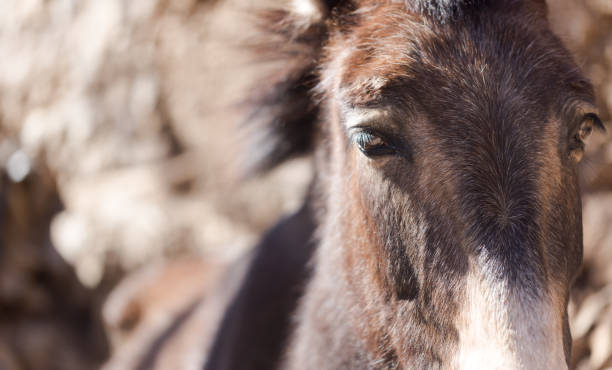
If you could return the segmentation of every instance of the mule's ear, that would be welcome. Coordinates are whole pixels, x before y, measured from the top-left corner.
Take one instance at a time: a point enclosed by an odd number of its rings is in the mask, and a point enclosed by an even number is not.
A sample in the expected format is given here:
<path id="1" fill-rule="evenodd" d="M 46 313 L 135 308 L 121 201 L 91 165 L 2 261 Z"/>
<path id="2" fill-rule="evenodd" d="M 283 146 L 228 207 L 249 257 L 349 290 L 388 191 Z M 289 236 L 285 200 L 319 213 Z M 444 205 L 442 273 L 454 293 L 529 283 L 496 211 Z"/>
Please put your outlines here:
<path id="1" fill-rule="evenodd" d="M 312 148 L 319 108 L 310 92 L 317 82 L 316 68 L 320 58 L 322 46 L 327 37 L 326 20 L 333 8 L 344 1 L 294 0 L 288 8 L 280 10 L 269 10 L 259 13 L 257 17 L 259 35 L 252 49 L 256 59 L 271 62 L 276 66 L 271 73 L 265 75 L 254 84 L 246 101 L 246 112 L 242 127 L 246 143 L 246 155 L 243 162 L 245 173 L 249 175 L 261 173 L 276 166 L 288 158 L 310 152 Z"/>

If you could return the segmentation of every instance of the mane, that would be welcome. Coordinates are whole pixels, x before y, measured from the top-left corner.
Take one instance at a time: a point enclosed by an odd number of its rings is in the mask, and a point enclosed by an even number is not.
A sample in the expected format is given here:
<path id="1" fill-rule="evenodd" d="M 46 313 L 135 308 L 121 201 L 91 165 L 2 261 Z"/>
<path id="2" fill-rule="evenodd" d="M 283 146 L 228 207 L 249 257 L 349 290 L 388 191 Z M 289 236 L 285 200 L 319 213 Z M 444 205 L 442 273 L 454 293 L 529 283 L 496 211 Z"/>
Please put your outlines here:
<path id="1" fill-rule="evenodd" d="M 310 91 L 316 83 L 316 72 L 321 46 L 326 38 L 324 19 L 302 14 L 295 14 L 288 10 L 263 10 L 256 15 L 257 27 L 260 32 L 251 48 L 255 61 L 274 62 L 278 67 L 257 81 L 251 88 L 251 92 L 242 105 L 245 109 L 244 118 L 241 125 L 246 147 L 243 163 L 243 172 L 247 175 L 256 175 L 268 171 L 288 159 L 310 152 L 313 144 L 316 120 L 318 116 L 318 108 L 311 97 Z"/>

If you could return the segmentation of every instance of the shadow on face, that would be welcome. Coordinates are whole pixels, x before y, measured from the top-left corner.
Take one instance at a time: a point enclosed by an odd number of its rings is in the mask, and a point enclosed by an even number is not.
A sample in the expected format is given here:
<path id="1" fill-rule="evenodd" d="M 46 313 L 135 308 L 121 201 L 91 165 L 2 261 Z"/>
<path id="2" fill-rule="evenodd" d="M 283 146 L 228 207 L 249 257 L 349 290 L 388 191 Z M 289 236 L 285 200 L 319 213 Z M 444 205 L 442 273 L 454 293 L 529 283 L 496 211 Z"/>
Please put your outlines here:
<path id="1" fill-rule="evenodd" d="M 441 24 L 407 12 L 400 4 L 373 6 L 351 16 L 348 28 L 332 35 L 320 89 L 330 99 L 329 110 L 335 114 L 334 128 L 328 130 L 332 147 L 332 160 L 346 165 L 331 176 L 340 178 L 330 192 L 341 192 L 350 220 L 345 220 L 346 233 L 355 236 L 382 260 L 374 271 L 386 292 L 397 300 L 417 300 L 422 311 L 435 312 L 441 322 L 452 321 L 459 341 L 473 340 L 468 326 L 473 324 L 475 307 L 461 300 L 482 294 L 480 315 L 498 316 L 497 330 L 485 327 L 481 331 L 506 338 L 513 346 L 492 352 L 512 352 L 515 357 L 526 356 L 526 343 L 548 342 L 553 358 L 549 363 L 533 358 L 520 360 L 533 365 L 559 365 L 570 355 L 566 308 L 568 291 L 582 259 L 581 208 L 575 168 L 584 148 L 583 139 L 599 121 L 593 112 L 591 88 L 557 38 L 549 31 L 544 17 L 529 7 L 511 6 L 501 15 L 498 6 L 454 22 Z M 548 322 L 541 324 L 527 317 L 529 311 L 540 312 Z M 491 338 L 485 334 L 472 348 Z"/>

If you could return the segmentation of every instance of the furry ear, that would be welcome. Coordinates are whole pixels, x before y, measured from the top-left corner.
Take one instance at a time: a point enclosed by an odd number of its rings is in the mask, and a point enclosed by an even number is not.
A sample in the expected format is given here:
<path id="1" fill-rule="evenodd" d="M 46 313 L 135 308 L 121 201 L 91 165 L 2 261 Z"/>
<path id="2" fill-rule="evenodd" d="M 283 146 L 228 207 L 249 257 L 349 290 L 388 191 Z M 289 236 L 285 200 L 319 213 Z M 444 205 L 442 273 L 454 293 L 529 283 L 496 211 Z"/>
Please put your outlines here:
<path id="1" fill-rule="evenodd" d="M 333 8 L 342 1 L 294 0 L 290 9 L 265 11 L 258 15 L 259 29 L 261 33 L 258 40 L 252 49 L 257 59 L 272 62 L 279 66 L 270 74 L 265 76 L 255 85 L 246 101 L 246 115 L 242 126 L 246 135 L 245 172 L 249 175 L 265 172 L 291 157 L 307 153 L 312 149 L 319 109 L 310 92 L 317 82 L 316 68 L 320 58 L 322 46 L 327 37 L 326 19 Z"/>

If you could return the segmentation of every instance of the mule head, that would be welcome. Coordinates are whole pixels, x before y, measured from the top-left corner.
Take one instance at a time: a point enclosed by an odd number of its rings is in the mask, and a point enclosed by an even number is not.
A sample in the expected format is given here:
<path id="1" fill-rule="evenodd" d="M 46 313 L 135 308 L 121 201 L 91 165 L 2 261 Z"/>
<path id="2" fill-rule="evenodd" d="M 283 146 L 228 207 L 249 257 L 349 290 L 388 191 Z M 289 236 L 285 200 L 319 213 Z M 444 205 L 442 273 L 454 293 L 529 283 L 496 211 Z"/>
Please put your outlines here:
<path id="1" fill-rule="evenodd" d="M 305 42 L 309 62 L 295 68 L 293 83 L 308 76 L 317 83 L 313 96 L 302 90 L 312 116 L 305 137 L 318 148 L 317 166 L 326 203 L 319 260 L 334 259 L 343 272 L 334 274 L 345 291 L 350 291 L 356 307 L 351 310 L 354 321 L 366 320 L 356 329 L 375 361 L 415 368 L 437 365 L 458 368 L 564 368 L 569 357 L 570 339 L 566 308 L 570 287 L 580 265 L 582 254 L 581 206 L 576 169 L 584 149 L 584 139 L 594 127 L 603 127 L 594 112 L 592 89 L 558 39 L 549 30 L 543 1 L 451 1 L 364 1 L 337 1 L 303 8 L 302 16 L 312 21 L 291 39 Z M 301 132 L 305 126 L 296 120 L 285 124 Z M 295 37 L 316 30 L 316 37 Z"/>

